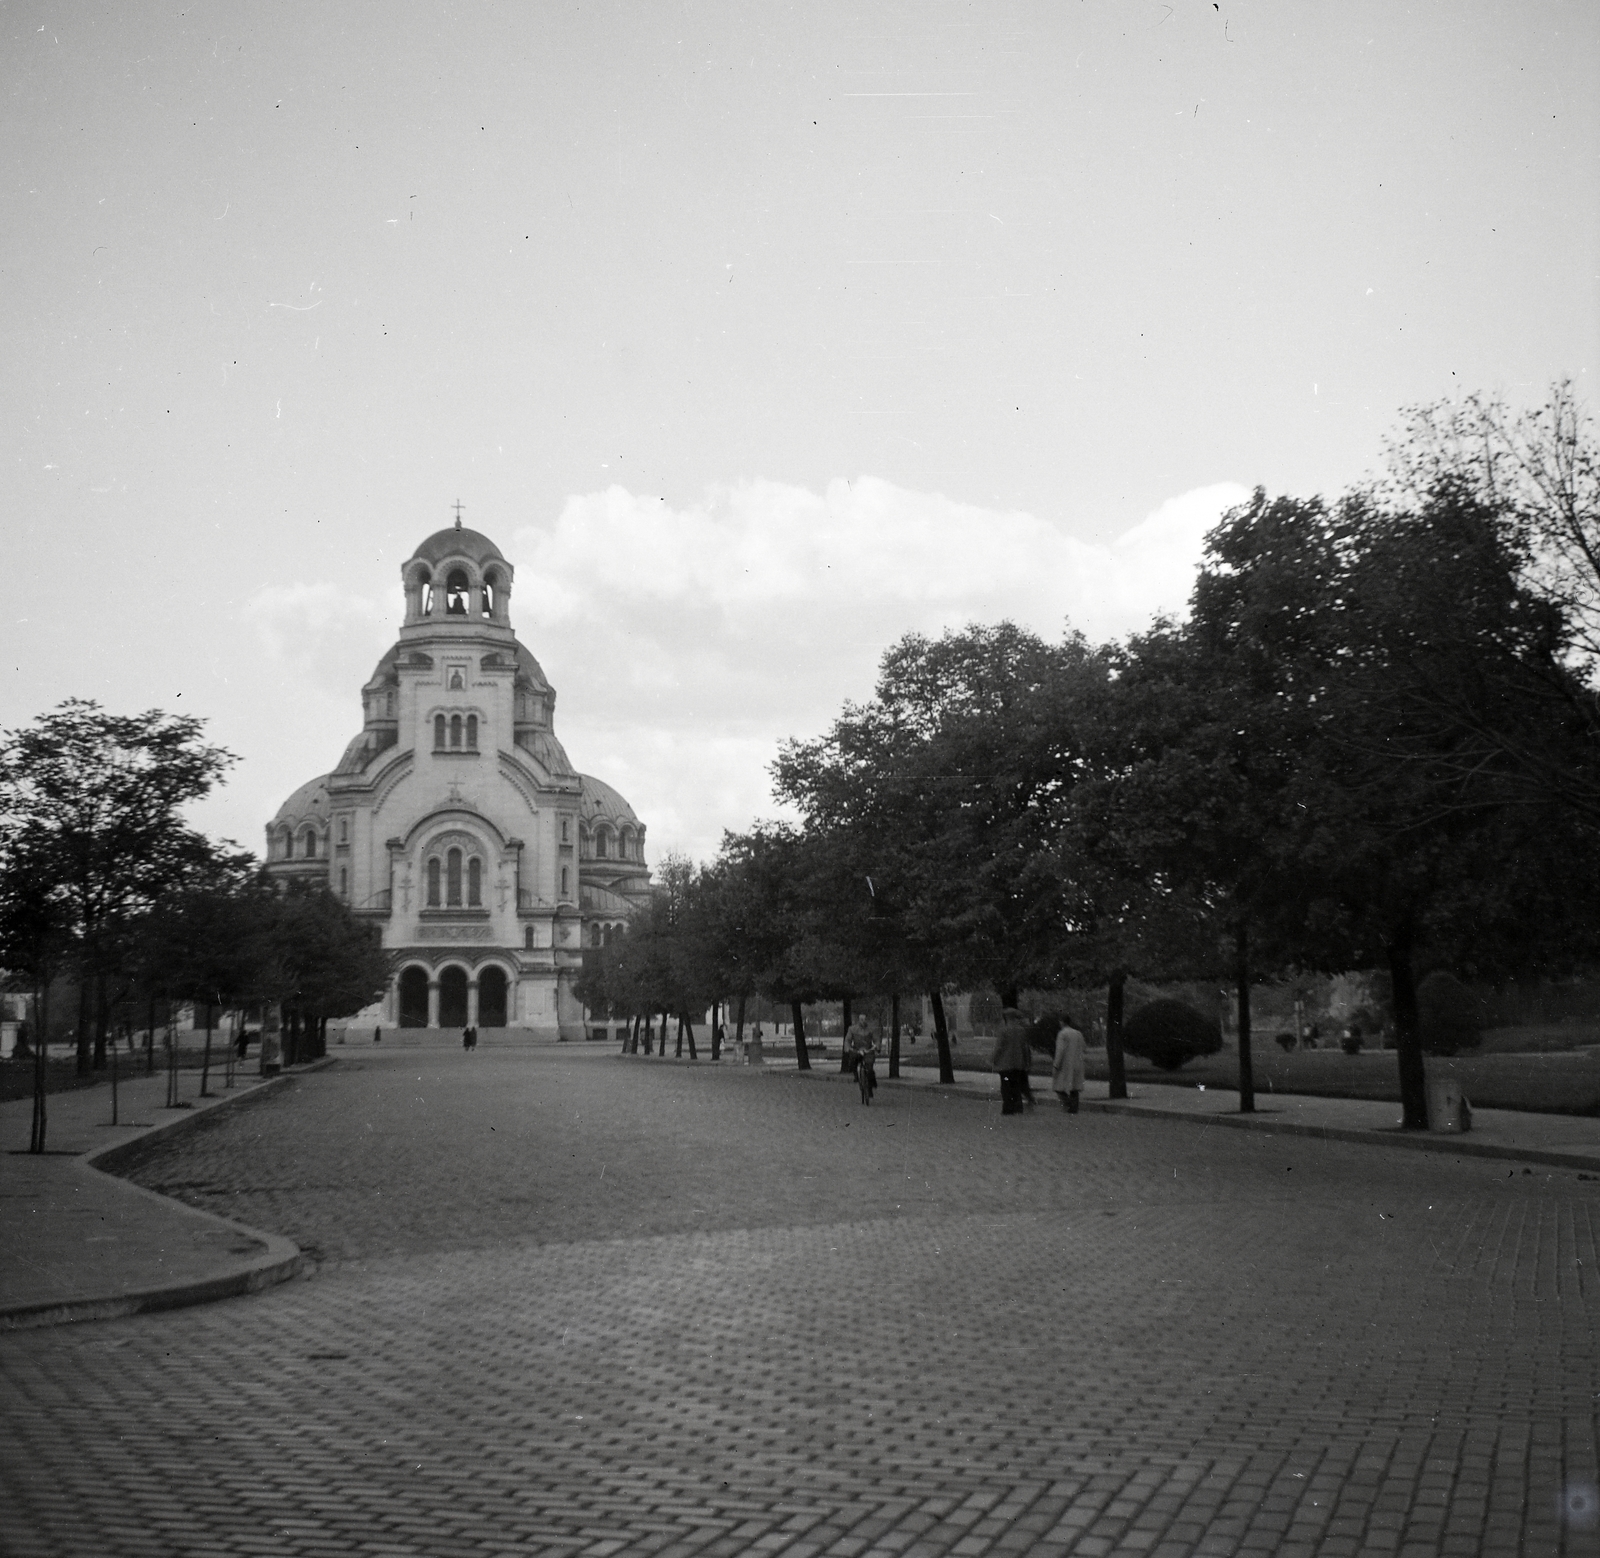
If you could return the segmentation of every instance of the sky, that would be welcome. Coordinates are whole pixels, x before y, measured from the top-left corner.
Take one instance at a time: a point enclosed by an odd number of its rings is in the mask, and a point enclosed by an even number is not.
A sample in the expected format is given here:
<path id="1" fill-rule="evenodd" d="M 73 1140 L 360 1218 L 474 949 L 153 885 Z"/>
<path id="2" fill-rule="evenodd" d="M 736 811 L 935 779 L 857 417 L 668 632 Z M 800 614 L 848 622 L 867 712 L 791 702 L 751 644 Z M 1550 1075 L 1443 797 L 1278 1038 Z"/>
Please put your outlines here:
<path id="1" fill-rule="evenodd" d="M 1591 406 L 1600 326 L 1600 7 L 1563 0 L 1315 3 L 1154 0 L 880 4 L 366 4 L 191 7 L 10 2 L 0 16 L 0 521 L 16 586 L 0 609 L 0 727 L 17 728 L 68 696 L 195 714 L 240 761 L 193 820 L 252 847 L 289 791 L 332 766 L 360 725 L 359 689 L 401 622 L 400 565 L 456 504 L 516 565 L 511 619 L 558 691 L 556 727 L 576 765 L 619 787 L 648 826 L 648 853 L 714 854 L 722 833 L 775 813 L 767 768 L 783 738 L 822 733 L 847 699 L 869 698 L 881 654 L 903 635 L 1009 618 L 1048 636 L 1121 637 L 1185 606 L 1206 529 L 1252 489 L 1333 494 L 1377 469 L 1403 407 L 1478 391 L 1527 405 L 1569 376 Z"/>

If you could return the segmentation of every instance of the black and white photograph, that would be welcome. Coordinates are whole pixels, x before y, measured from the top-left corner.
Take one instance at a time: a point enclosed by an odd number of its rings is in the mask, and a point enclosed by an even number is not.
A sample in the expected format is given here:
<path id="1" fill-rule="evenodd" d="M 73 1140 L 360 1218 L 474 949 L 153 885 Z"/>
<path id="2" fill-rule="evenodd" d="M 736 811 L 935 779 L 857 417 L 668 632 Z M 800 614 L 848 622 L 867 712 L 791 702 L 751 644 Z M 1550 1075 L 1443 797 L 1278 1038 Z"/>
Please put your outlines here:
<path id="1" fill-rule="evenodd" d="M 0 1556 L 10 1558 L 1600 1558 L 1600 10 L 1589 0 L 766 0 L 343 0 L 275 5 L 6 0 L 0 11 L 0 531 L 14 578 L 0 622 Z"/>

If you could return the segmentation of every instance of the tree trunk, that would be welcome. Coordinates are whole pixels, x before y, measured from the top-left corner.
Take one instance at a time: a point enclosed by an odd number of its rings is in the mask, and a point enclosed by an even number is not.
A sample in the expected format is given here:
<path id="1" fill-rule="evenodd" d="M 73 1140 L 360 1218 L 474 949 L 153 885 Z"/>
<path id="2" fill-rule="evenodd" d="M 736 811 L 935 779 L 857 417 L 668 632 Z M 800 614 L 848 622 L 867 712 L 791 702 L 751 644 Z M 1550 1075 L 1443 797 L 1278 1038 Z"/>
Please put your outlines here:
<path id="1" fill-rule="evenodd" d="M 1255 1113 L 1255 1096 L 1251 1047 L 1251 997 L 1248 955 L 1248 925 L 1242 917 L 1236 927 L 1236 982 L 1238 1002 L 1238 1034 L 1240 1113 Z"/>
<path id="2" fill-rule="evenodd" d="M 686 1012 L 679 1016 L 683 1031 L 687 1037 L 689 1056 L 692 1061 L 697 1060 L 696 1044 L 692 1020 Z"/>
<path id="3" fill-rule="evenodd" d="M 213 1026 L 213 1008 L 210 1002 L 206 1002 L 206 1021 L 200 1092 L 201 1098 L 210 1096 L 208 1085 Z"/>
<path id="4" fill-rule="evenodd" d="M 711 1011 L 711 1058 L 714 1063 L 720 1060 L 721 1046 L 721 1027 L 719 1019 L 722 1006 L 720 1001 L 714 1001 Z"/>
<path id="5" fill-rule="evenodd" d="M 852 1002 L 850 996 L 845 996 L 842 1001 L 842 1012 L 843 1031 L 847 1036 L 852 1025 Z M 841 1043 L 841 1059 L 840 1072 L 845 1073 L 849 1071 L 849 1058 L 845 1046 Z"/>
<path id="6" fill-rule="evenodd" d="M 1020 995 L 1018 988 L 1014 985 L 1007 985 L 999 991 L 1001 1002 L 1003 1008 L 1017 1009 L 1019 1005 Z"/>
<path id="7" fill-rule="evenodd" d="M 889 1052 L 889 1061 L 888 1078 L 897 1079 L 900 1075 L 900 1017 L 899 996 L 897 992 L 892 995 L 891 1006 L 891 1038 Z"/>
<path id="8" fill-rule="evenodd" d="M 791 1005 L 794 1027 L 794 1039 L 798 1070 L 809 1071 L 810 1065 L 805 1040 L 802 1006 L 799 1001 L 793 1001 Z"/>
<path id="9" fill-rule="evenodd" d="M 930 995 L 934 1024 L 934 1035 L 937 1052 L 940 1084 L 954 1084 L 955 1078 L 947 1022 L 940 992 L 935 989 Z"/>
<path id="10" fill-rule="evenodd" d="M 1410 936 L 1406 935 L 1390 942 L 1387 949 L 1392 981 L 1396 1024 L 1396 1046 L 1403 1117 L 1402 1129 L 1426 1130 L 1429 1124 L 1426 1093 L 1426 1077 L 1421 1044 Z"/>
<path id="11" fill-rule="evenodd" d="M 79 968 L 79 997 L 76 1034 L 76 1069 L 79 1076 L 88 1076 L 92 1069 L 92 1057 L 90 1023 L 90 974 L 86 968 Z"/>
<path id="12" fill-rule="evenodd" d="M 29 1152 L 43 1154 L 46 1144 L 47 1112 L 48 985 L 48 980 L 35 992 L 34 1011 L 36 1030 L 34 1048 L 33 1102 Z"/>
<path id="13" fill-rule="evenodd" d="M 96 973 L 94 995 L 94 1033 L 93 1066 L 94 1070 L 104 1070 L 107 1064 L 107 1040 L 109 1024 L 109 1000 L 104 971 Z"/>
<path id="14" fill-rule="evenodd" d="M 152 994 L 148 999 L 146 1037 L 145 1047 L 146 1053 L 146 1075 L 153 1075 L 154 1069 L 154 1036 L 156 999 Z"/>
<path id="15" fill-rule="evenodd" d="M 1106 1030 L 1106 1045 L 1110 1078 L 1109 1097 L 1113 1099 L 1124 1099 L 1128 1097 L 1122 1042 L 1122 1031 L 1125 972 L 1117 971 L 1112 974 L 1108 984 Z"/>
<path id="16" fill-rule="evenodd" d="M 169 999 L 165 1038 L 167 1058 L 167 1108 L 176 1108 L 179 1102 L 178 1059 L 176 1039 L 172 1007 Z"/>

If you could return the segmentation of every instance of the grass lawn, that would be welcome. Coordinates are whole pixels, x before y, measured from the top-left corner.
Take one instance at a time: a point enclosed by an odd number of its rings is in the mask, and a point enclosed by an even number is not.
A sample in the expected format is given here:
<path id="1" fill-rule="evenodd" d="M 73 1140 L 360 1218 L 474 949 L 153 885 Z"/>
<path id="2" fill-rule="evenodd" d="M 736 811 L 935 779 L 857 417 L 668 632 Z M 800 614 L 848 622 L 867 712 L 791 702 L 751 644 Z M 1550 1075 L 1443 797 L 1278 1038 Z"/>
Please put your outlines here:
<path id="1" fill-rule="evenodd" d="M 1600 1050 L 1500 1051 L 1425 1060 L 1429 1076 L 1456 1076 L 1473 1106 L 1571 1114 L 1600 1114 Z M 1394 1051 L 1368 1051 L 1352 1056 L 1330 1049 L 1284 1053 L 1275 1043 L 1256 1041 L 1252 1047 L 1257 1092 L 1279 1091 L 1324 1096 L 1399 1101 L 1398 1075 Z M 1144 1084 L 1238 1088 L 1237 1053 L 1230 1045 L 1216 1055 L 1189 1063 L 1176 1072 L 1163 1072 L 1133 1057 L 1127 1057 L 1127 1080 Z M 978 1038 L 952 1044 L 957 1070 L 987 1070 L 991 1040 Z M 902 1065 L 935 1066 L 937 1062 L 932 1039 L 920 1039 L 915 1046 L 902 1044 Z M 1087 1077 L 1104 1082 L 1108 1076 L 1104 1049 L 1088 1050 Z M 1046 1056 L 1035 1056 L 1033 1075 L 1048 1075 L 1050 1067 Z"/>

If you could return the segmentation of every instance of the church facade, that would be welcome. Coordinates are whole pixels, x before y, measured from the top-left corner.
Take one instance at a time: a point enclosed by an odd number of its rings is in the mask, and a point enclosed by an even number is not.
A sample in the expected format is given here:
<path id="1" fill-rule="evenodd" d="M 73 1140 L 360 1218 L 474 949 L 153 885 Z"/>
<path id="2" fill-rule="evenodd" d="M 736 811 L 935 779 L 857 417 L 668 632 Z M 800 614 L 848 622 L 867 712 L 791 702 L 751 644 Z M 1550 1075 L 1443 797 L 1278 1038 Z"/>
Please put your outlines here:
<path id="1" fill-rule="evenodd" d="M 363 727 L 333 770 L 296 789 L 267 827 L 267 869 L 276 880 L 318 882 L 381 926 L 392 969 L 382 1005 L 386 1024 L 412 1027 L 514 1026 L 548 1038 L 583 1038 L 585 1017 L 574 990 L 585 945 L 598 945 L 650 897 L 644 826 L 614 788 L 574 770 L 554 730 L 555 691 L 509 624 L 513 569 L 490 539 L 460 525 L 431 534 L 401 568 L 406 610 L 399 636 L 362 689 Z"/>

